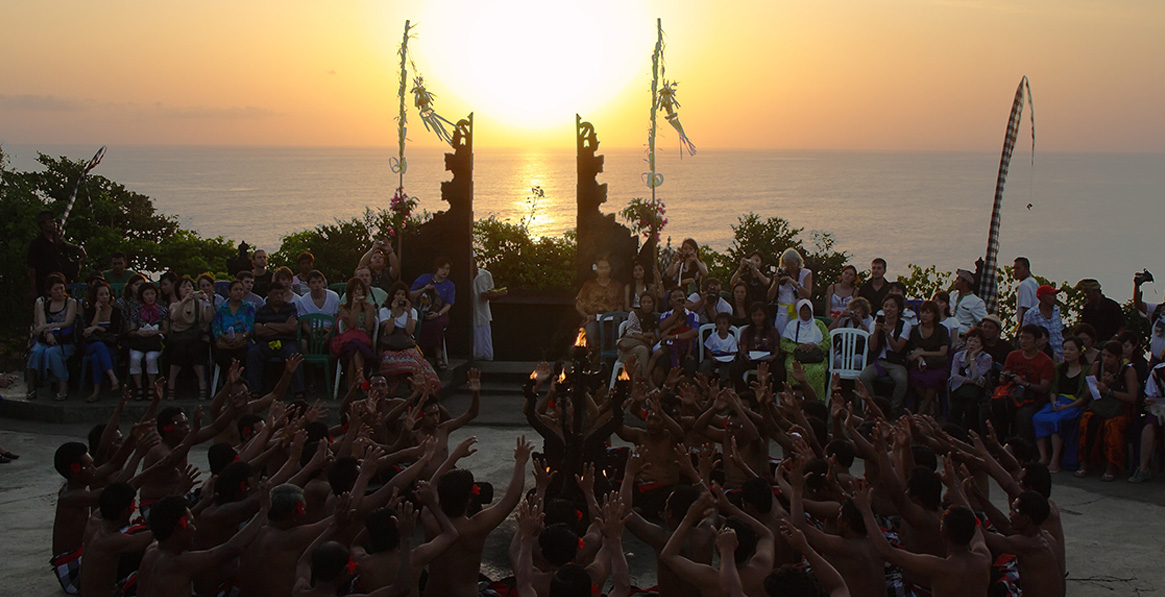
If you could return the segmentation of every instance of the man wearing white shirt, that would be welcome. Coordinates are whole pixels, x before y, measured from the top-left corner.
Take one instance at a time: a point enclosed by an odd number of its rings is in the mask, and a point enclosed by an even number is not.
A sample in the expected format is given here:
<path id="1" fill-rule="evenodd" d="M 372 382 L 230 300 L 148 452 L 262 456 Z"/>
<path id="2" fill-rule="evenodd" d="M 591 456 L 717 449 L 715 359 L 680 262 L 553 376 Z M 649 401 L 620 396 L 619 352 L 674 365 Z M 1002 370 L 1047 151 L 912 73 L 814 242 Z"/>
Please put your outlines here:
<path id="1" fill-rule="evenodd" d="M 477 267 L 476 256 L 471 263 L 473 318 L 474 339 L 473 360 L 493 361 L 494 355 L 492 343 L 492 313 L 489 301 L 507 295 L 505 290 L 497 290 L 491 273 L 487 270 Z"/>
<path id="2" fill-rule="evenodd" d="M 952 310 L 959 323 L 959 334 L 963 335 L 978 324 L 981 319 L 988 314 L 983 300 L 974 294 L 974 276 L 970 271 L 963 269 L 958 269 L 956 275 L 954 290 L 951 294 L 951 302 Z"/>
<path id="3" fill-rule="evenodd" d="M 1134 285 L 1133 298 L 1136 309 L 1149 320 L 1150 328 L 1149 346 L 1151 354 L 1151 361 L 1155 363 L 1165 359 L 1165 302 L 1156 304 L 1144 303 L 1141 285 L 1145 282 L 1152 281 L 1152 275 L 1142 272 L 1134 276 Z"/>
<path id="4" fill-rule="evenodd" d="M 732 307 L 721 295 L 721 284 L 719 280 L 712 277 L 705 278 L 703 293 L 693 293 L 687 297 L 687 301 L 685 306 L 688 310 L 696 313 L 700 324 L 715 323 L 718 313 L 732 313 Z"/>
<path id="5" fill-rule="evenodd" d="M 1017 289 L 1016 318 L 1018 324 L 1022 325 L 1027 311 L 1034 308 L 1039 304 L 1037 293 L 1039 285 L 1035 278 L 1030 274 L 1030 262 L 1028 258 L 1020 256 L 1015 259 L 1013 267 L 1013 278 L 1019 282 Z"/>

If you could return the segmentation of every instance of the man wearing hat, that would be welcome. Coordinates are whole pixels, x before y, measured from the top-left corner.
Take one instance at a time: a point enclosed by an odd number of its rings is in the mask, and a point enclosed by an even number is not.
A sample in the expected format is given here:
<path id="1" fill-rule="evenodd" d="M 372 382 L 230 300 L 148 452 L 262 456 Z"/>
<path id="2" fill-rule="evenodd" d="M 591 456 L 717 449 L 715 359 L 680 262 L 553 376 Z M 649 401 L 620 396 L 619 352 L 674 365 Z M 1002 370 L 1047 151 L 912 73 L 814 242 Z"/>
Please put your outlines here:
<path id="1" fill-rule="evenodd" d="M 1084 292 L 1086 301 L 1081 313 L 1081 321 L 1094 327 L 1097 333 L 1096 341 L 1099 346 L 1114 337 L 1125 325 L 1125 319 L 1120 306 L 1116 301 L 1103 295 L 1100 283 L 1094 279 L 1083 279 L 1076 284 L 1075 288 Z"/>
<path id="2" fill-rule="evenodd" d="M 1000 337 L 1003 327 L 1001 319 L 997 315 L 989 314 L 981 318 L 979 326 L 983 333 L 983 351 L 992 357 L 997 369 L 1000 369 L 1013 348 Z"/>
<path id="3" fill-rule="evenodd" d="M 1048 343 L 1055 355 L 1055 359 L 1058 363 L 1063 360 L 1062 349 L 1062 324 L 1061 313 L 1056 301 L 1059 290 L 1049 285 L 1040 285 L 1037 290 L 1036 294 L 1038 302 L 1036 307 L 1028 310 L 1025 314 L 1022 324 L 1042 327 L 1047 331 L 1049 336 Z"/>
<path id="4" fill-rule="evenodd" d="M 957 269 L 954 290 L 951 294 L 950 299 L 952 310 L 959 323 L 959 331 L 960 337 L 977 325 L 982 318 L 987 315 L 986 306 L 982 299 L 974 294 L 975 281 L 973 273 L 964 269 Z"/>

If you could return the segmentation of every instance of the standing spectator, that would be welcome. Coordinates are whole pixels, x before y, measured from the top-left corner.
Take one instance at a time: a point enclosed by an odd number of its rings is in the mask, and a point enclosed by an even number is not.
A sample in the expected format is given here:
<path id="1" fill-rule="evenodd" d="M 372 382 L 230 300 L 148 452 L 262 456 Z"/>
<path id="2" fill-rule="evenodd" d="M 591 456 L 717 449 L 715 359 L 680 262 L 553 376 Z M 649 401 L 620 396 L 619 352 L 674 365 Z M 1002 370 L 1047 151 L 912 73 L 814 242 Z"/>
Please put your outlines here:
<path id="1" fill-rule="evenodd" d="M 802 297 L 797 303 L 798 317 L 788 322 L 782 335 L 782 350 L 790 356 L 786 360 L 786 376 L 791 378 L 795 363 L 800 363 L 805 374 L 806 382 L 812 389 L 818 400 L 826 401 L 825 382 L 829 372 L 826 360 L 830 345 L 829 331 L 823 322 L 815 318 L 811 301 Z"/>
<path id="2" fill-rule="evenodd" d="M 1063 336 L 1063 327 L 1060 310 L 1055 301 L 1059 290 L 1049 285 L 1040 285 L 1036 293 L 1038 303 L 1036 307 L 1028 310 L 1023 319 L 1023 325 L 1034 325 L 1044 328 L 1048 334 L 1048 344 L 1055 356 L 1057 362 L 1064 360 L 1062 348 Z"/>
<path id="3" fill-rule="evenodd" d="M 36 299 L 34 311 L 33 342 L 28 363 L 28 399 L 35 399 L 39 380 L 46 379 L 50 372 L 58 381 L 58 390 L 54 399 L 60 401 L 66 400 L 69 375 L 67 360 L 75 353 L 74 328 L 78 304 L 68 296 L 64 277 L 54 274 L 46 277 L 47 295 Z"/>
<path id="4" fill-rule="evenodd" d="M 623 304 L 623 287 L 619 282 L 611 278 L 611 268 L 607 257 L 599 257 L 594 265 L 596 277 L 585 282 L 580 289 L 576 297 L 575 306 L 577 312 L 583 319 L 582 325 L 585 329 L 588 345 L 596 354 L 599 349 L 599 326 L 598 317 L 605 313 L 620 310 Z"/>
<path id="5" fill-rule="evenodd" d="M 424 353 L 434 355 L 439 370 L 444 371 L 447 367 L 447 355 L 443 354 L 443 343 L 445 330 L 449 322 L 449 313 L 455 301 L 455 285 L 448 277 L 451 270 L 451 260 L 445 257 L 438 257 L 434 264 L 434 273 L 423 274 L 415 280 L 410 290 L 410 300 L 417 305 L 422 313 L 423 323 L 416 342 Z M 622 294 L 619 287 L 618 298 Z"/>
<path id="6" fill-rule="evenodd" d="M 721 284 L 719 280 L 710 276 L 704 279 L 704 293 L 693 293 L 687 298 L 686 309 L 696 313 L 700 324 L 714 323 L 719 313 L 731 313 L 732 307 L 726 300 L 721 297 Z"/>
<path id="7" fill-rule="evenodd" d="M 82 322 L 85 326 L 82 333 L 82 341 L 84 345 L 84 356 L 92 359 L 91 367 L 93 386 L 93 392 L 85 401 L 92 403 L 98 400 L 103 377 L 108 376 L 111 389 L 115 391 L 120 387 L 120 382 L 114 370 L 113 357 L 117 354 L 119 341 L 124 324 L 121 310 L 113 305 L 110 285 L 103 281 L 97 281 L 90 287 L 89 295 Z"/>
<path id="8" fill-rule="evenodd" d="M 831 318 L 837 318 L 854 298 L 859 296 L 856 282 L 858 273 L 854 265 L 845 265 L 842 271 L 838 282 L 832 284 L 826 289 L 825 296 Z"/>
<path id="9" fill-rule="evenodd" d="M 151 283 L 145 283 L 138 288 L 140 308 L 129 319 L 128 337 L 129 351 L 129 372 L 134 381 L 137 393 L 136 400 L 144 400 L 148 392 L 146 388 L 153 386 L 159 372 L 158 361 L 163 349 L 163 341 L 169 326 L 169 313 L 166 307 L 158 303 L 159 290 Z M 143 361 L 148 384 L 143 381 Z"/>
<path id="10" fill-rule="evenodd" d="M 326 281 L 324 275 L 319 270 L 314 270 L 307 275 L 308 287 L 308 292 L 302 296 L 294 299 L 298 317 L 310 314 L 321 314 L 335 317 L 340 307 L 341 301 L 339 295 L 326 287 Z M 330 324 L 324 322 L 324 328 L 330 328 Z M 308 333 L 308 327 L 303 330 Z"/>
<path id="11" fill-rule="evenodd" d="M 256 310 L 265 304 L 265 300 L 254 291 L 255 285 L 255 275 L 249 270 L 242 270 L 237 275 L 237 279 L 241 281 L 243 285 L 244 291 L 241 299 L 253 306 Z"/>
<path id="12" fill-rule="evenodd" d="M 110 258 L 110 269 L 102 270 L 102 276 L 105 281 L 111 285 L 124 285 L 135 272 L 127 268 L 128 264 L 128 260 L 126 254 L 121 251 L 115 251 Z"/>
<path id="13" fill-rule="evenodd" d="M 863 297 L 873 306 L 879 306 L 883 304 L 886 295 L 888 291 L 888 285 L 885 276 L 887 269 L 887 263 L 884 259 L 879 257 L 872 260 L 871 265 L 871 278 L 861 285 L 858 291 L 859 296 Z"/>
<path id="14" fill-rule="evenodd" d="M 296 307 L 287 301 L 288 289 L 281 284 L 272 283 L 268 291 L 267 303 L 256 311 L 254 319 L 254 333 L 255 343 L 250 346 L 247 353 L 246 372 L 250 391 L 254 394 L 261 393 L 263 386 L 263 375 L 265 363 L 270 359 L 277 358 L 284 361 L 292 355 L 300 352 L 296 342 L 296 333 L 298 322 Z M 298 367 L 292 375 L 292 388 L 297 398 L 302 399 L 304 390 L 303 369 Z"/>
<path id="15" fill-rule="evenodd" d="M 375 240 L 372 246 L 361 258 L 358 265 L 369 267 L 373 287 L 379 288 L 387 292 L 395 282 L 399 280 L 401 271 L 399 258 L 396 254 L 392 243 L 382 240 Z"/>
<path id="16" fill-rule="evenodd" d="M 935 415 L 934 399 L 939 389 L 945 385 L 949 376 L 948 352 L 951 345 L 948 330 L 940 323 L 940 312 L 937 304 L 932 301 L 926 301 L 921 304 L 919 311 L 919 324 L 910 331 L 910 351 L 908 355 L 909 375 L 910 386 L 922 396 L 922 402 L 917 412 L 924 415 Z"/>
<path id="17" fill-rule="evenodd" d="M 700 259 L 698 243 L 693 239 L 687 237 L 682 243 L 672 262 L 665 273 L 665 277 L 672 283 L 673 287 L 679 287 L 684 291 L 684 295 L 698 291 L 703 278 L 708 272 L 708 266 Z"/>
<path id="18" fill-rule="evenodd" d="M 474 348 L 473 353 L 474 360 L 492 361 L 494 357 L 491 326 L 492 316 L 490 301 L 507 295 L 507 291 L 503 289 L 496 289 L 492 275 L 488 270 L 478 267 L 475 255 L 471 263 L 472 272 Z"/>
<path id="19" fill-rule="evenodd" d="M 1023 256 L 1015 258 L 1013 266 L 1013 278 L 1019 282 L 1017 287 L 1016 318 L 1019 325 L 1025 325 L 1024 318 L 1027 311 L 1036 307 L 1038 302 L 1038 283 L 1030 272 L 1030 260 Z"/>
<path id="20" fill-rule="evenodd" d="M 658 304 L 662 299 L 662 281 L 658 267 L 653 265 L 650 279 L 646 267 L 637 259 L 632 266 L 632 279 L 625 289 L 624 306 L 623 310 L 629 312 L 639 307 L 640 298 L 644 292 L 650 292 L 654 299 L 654 304 Z"/>
<path id="21" fill-rule="evenodd" d="M 1102 292 L 1100 283 L 1093 279 L 1083 279 L 1076 284 L 1076 289 L 1081 290 L 1085 293 L 1086 302 L 1081 312 L 1081 321 L 1093 326 L 1097 334 L 1095 339 L 1099 343 L 1103 343 L 1112 339 L 1125 326 L 1125 319 L 1120 305 L 1114 300 L 1105 296 Z"/>
<path id="22" fill-rule="evenodd" d="M 1049 468 L 1050 473 L 1060 471 L 1063 443 L 1063 434 L 1069 430 L 1069 426 L 1080 417 L 1084 405 L 1088 399 L 1088 386 L 1086 382 L 1090 367 L 1082 360 L 1081 345 L 1078 339 L 1070 337 L 1062 341 L 1064 360 L 1056 366 L 1051 386 L 1048 403 L 1033 416 L 1033 426 L 1040 454 L 1040 462 Z M 1048 449 L 1049 440 L 1051 444 L 1050 455 Z M 1075 431 L 1075 425 L 1071 427 L 1071 431 Z"/>
<path id="23" fill-rule="evenodd" d="M 746 284 L 747 292 L 747 297 L 744 303 L 744 308 L 747 312 L 747 306 L 755 302 L 765 302 L 767 298 L 767 291 L 772 282 L 771 278 L 763 272 L 763 255 L 758 251 L 753 251 L 747 258 L 742 260 L 741 264 L 734 273 L 730 282 L 733 287 L 740 283 Z"/>
<path id="24" fill-rule="evenodd" d="M 1081 417 L 1079 428 L 1079 466 L 1075 474 L 1078 478 L 1086 476 L 1088 466 L 1097 460 L 1104 460 L 1106 467 L 1100 480 L 1108 482 L 1114 480 L 1115 474 L 1125 466 L 1126 460 L 1128 426 L 1140 391 L 1135 370 L 1132 365 L 1122 363 L 1122 348 L 1119 342 L 1110 341 L 1104 344 L 1100 358 L 1092 367 L 1092 376 L 1096 378 L 1096 392 Z"/>
<path id="25" fill-rule="evenodd" d="M 982 423 L 988 400 L 987 389 L 993 364 L 992 356 L 983 350 L 983 331 L 979 328 L 972 328 L 965 336 L 964 349 L 956 353 L 952 363 L 950 379 L 949 421 L 964 430 L 982 433 Z"/>
<path id="26" fill-rule="evenodd" d="M 1150 462 L 1156 447 L 1156 439 L 1165 425 L 1165 363 L 1159 363 L 1151 370 L 1145 389 L 1144 424 L 1142 428 L 1140 443 L 1140 457 L 1137 469 L 1128 480 L 1131 483 L 1141 483 L 1148 480 L 1151 476 L 1150 469 Z"/>
<path id="27" fill-rule="evenodd" d="M 987 314 L 986 306 L 982 299 L 974 294 L 975 282 L 973 273 L 964 269 L 957 269 L 954 290 L 951 296 L 952 309 L 953 315 L 959 320 L 959 334 L 963 335 L 970 329 L 976 326 Z"/>
<path id="28" fill-rule="evenodd" d="M 252 267 L 251 272 L 254 277 L 254 286 L 253 291 L 260 296 L 268 296 L 267 292 L 273 280 L 273 272 L 268 269 L 268 256 L 265 250 L 261 249 L 257 249 L 251 256 Z"/>
<path id="29" fill-rule="evenodd" d="M 308 282 L 307 277 L 314 269 L 314 255 L 308 251 L 304 251 L 299 254 L 296 261 L 298 270 L 292 281 L 292 291 L 296 294 L 300 296 L 308 292 Z"/>
<path id="30" fill-rule="evenodd" d="M 895 295 L 888 295 L 882 305 L 882 312 L 878 314 L 873 332 L 871 336 L 872 354 L 877 355 L 873 363 L 866 366 L 859 375 L 859 379 L 865 386 L 871 395 L 875 395 L 873 383 L 879 378 L 886 376 L 890 377 L 894 385 L 891 401 L 891 408 L 894 415 L 900 414 L 905 406 L 905 397 L 908 387 L 908 379 L 906 351 L 912 328 L 900 315 L 905 306 L 902 297 Z"/>
<path id="31" fill-rule="evenodd" d="M 47 277 L 54 272 L 62 274 L 65 284 L 74 281 L 78 278 L 80 264 L 86 257 L 85 250 L 78 245 L 69 243 L 62 238 L 57 221 L 50 211 L 45 210 L 36 215 L 36 222 L 42 234 L 30 243 L 27 255 L 27 262 L 33 297 L 42 297 L 48 294 Z"/>
<path id="32" fill-rule="evenodd" d="M 374 359 L 374 350 L 372 344 L 372 338 L 377 325 L 377 313 L 372 304 L 365 299 L 369 289 L 361 279 L 353 277 L 348 281 L 345 294 L 347 299 L 339 305 L 338 318 L 343 331 L 332 340 L 332 352 L 342 362 L 351 360 L 352 366 L 349 372 L 349 390 L 360 379 L 364 378 L 364 362 Z"/>
<path id="33" fill-rule="evenodd" d="M 808 268 L 804 267 L 804 261 L 797 249 L 789 248 L 782 253 L 780 267 L 774 276 L 773 283 L 768 292 L 769 301 L 778 303 L 774 323 L 777 330 L 784 330 L 789 322 L 797 318 L 796 304 L 800 299 L 811 299 L 813 284 L 813 274 Z"/>
<path id="34" fill-rule="evenodd" d="M 210 299 L 194 289 L 194 281 L 187 277 L 183 277 L 175 284 L 176 292 L 176 300 L 169 305 L 170 321 L 170 331 L 166 341 L 166 356 L 169 364 L 168 393 L 172 399 L 176 394 L 176 386 L 177 378 L 183 367 L 189 367 L 193 370 L 199 386 L 198 400 L 204 400 L 208 397 L 205 370 L 208 355 L 207 350 L 207 334 L 214 316 L 214 312 Z"/>
<path id="35" fill-rule="evenodd" d="M 227 301 L 217 309 L 213 318 L 211 329 L 215 344 L 215 360 L 217 365 L 224 369 L 228 369 L 233 361 L 246 363 L 248 341 L 254 331 L 255 317 L 255 309 L 252 304 L 244 300 L 245 286 L 243 281 L 237 279 L 230 282 Z"/>
<path id="36" fill-rule="evenodd" d="M 1010 383 L 1012 388 L 1017 391 L 1005 396 L 994 396 L 992 403 L 992 421 L 997 433 L 1004 438 L 1014 435 L 1018 435 L 1034 443 L 1034 430 L 1031 417 L 1047 402 L 1047 396 L 1054 374 L 1054 364 L 1048 355 L 1039 350 L 1037 340 L 1041 333 L 1038 326 L 1023 326 L 1018 335 L 1019 349 L 1011 352 L 1004 363 L 1000 379 Z"/>
<path id="37" fill-rule="evenodd" d="M 1165 302 L 1154 304 L 1144 302 L 1141 286 L 1147 280 L 1139 274 L 1134 277 L 1133 299 L 1136 310 L 1149 320 L 1150 330 L 1149 348 L 1150 352 L 1150 363 L 1155 364 L 1165 360 Z"/>

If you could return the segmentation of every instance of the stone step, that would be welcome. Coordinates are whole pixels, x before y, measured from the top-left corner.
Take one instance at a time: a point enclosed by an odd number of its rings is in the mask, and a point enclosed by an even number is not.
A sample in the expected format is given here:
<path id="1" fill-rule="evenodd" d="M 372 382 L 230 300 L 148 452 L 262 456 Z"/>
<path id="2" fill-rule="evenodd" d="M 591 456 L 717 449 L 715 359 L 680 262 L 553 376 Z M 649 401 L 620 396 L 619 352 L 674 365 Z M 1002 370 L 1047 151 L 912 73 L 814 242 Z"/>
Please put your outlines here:
<path id="1" fill-rule="evenodd" d="M 479 361 L 472 364 L 481 372 L 483 382 L 498 382 L 523 384 L 527 379 L 538 363 L 530 361 Z"/>

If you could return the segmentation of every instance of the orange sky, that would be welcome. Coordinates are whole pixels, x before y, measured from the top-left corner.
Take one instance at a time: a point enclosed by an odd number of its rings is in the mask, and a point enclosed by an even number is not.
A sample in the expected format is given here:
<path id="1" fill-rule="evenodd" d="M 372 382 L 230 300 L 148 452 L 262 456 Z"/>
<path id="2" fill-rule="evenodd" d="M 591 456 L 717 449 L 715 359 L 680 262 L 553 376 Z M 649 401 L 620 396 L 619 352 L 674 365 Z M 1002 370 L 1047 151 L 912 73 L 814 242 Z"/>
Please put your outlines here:
<path id="1" fill-rule="evenodd" d="M 1036 101 L 1037 151 L 1165 151 L 1165 36 L 1165 3 L 1158 1 L 825 0 L 814 2 L 740 1 L 727 3 L 594 0 L 451 0 L 399 2 L 133 2 L 121 0 L 87 3 L 6 0 L 0 12 L 0 144 L 395 145 L 397 69 L 395 52 L 405 18 L 420 22 L 412 52 L 443 114 L 453 120 L 475 110 L 478 146 L 570 147 L 574 112 L 595 123 L 605 147 L 639 147 L 644 143 L 655 16 L 664 18 L 668 73 L 679 81 L 680 117 L 691 138 L 702 148 L 752 147 L 802 149 L 998 150 L 1016 83 L 1026 73 Z M 419 147 L 439 144 L 420 125 L 410 99 L 410 142 Z M 660 146 L 675 149 L 675 135 L 665 129 Z"/>

